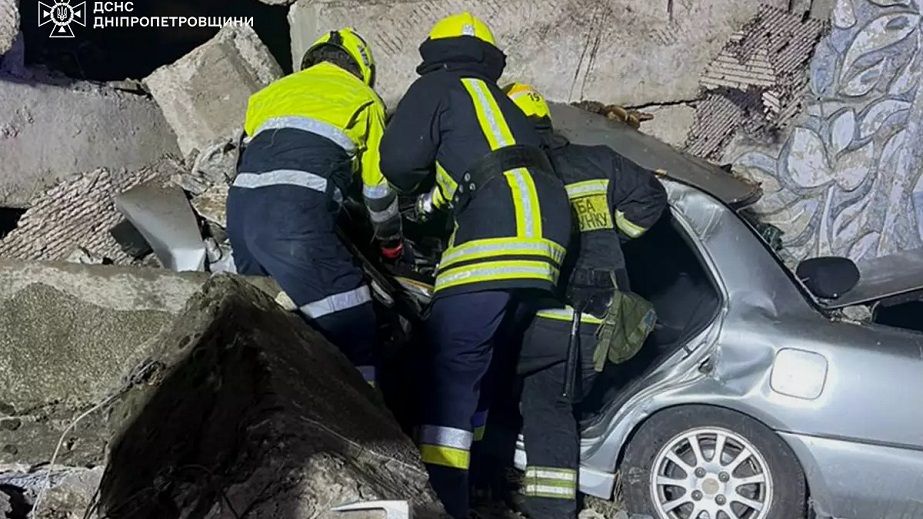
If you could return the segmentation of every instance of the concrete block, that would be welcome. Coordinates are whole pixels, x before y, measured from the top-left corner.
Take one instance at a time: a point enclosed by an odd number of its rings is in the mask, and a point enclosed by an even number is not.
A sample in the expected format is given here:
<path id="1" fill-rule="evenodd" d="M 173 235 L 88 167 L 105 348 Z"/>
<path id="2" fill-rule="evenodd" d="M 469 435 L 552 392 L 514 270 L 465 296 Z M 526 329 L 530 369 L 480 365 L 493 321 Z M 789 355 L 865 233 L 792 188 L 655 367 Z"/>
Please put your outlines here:
<path id="1" fill-rule="evenodd" d="M 281 76 L 281 68 L 251 27 L 224 27 L 215 37 L 174 63 L 158 69 L 144 80 L 167 120 L 176 132 L 180 149 L 186 156 L 194 150 L 202 150 L 215 140 L 230 136 L 243 124 L 248 98 L 253 93 Z"/>
<path id="2" fill-rule="evenodd" d="M 11 49 L 16 39 L 19 32 L 19 13 L 16 0 L 0 0 L 0 57 Z"/>
<path id="3" fill-rule="evenodd" d="M 665 2 L 639 2 L 632 0 L 511 0 L 499 3 L 493 0 L 407 0 L 398 2 L 377 0 L 299 0 L 290 10 L 289 19 L 292 30 L 292 56 L 296 69 L 308 45 L 321 33 L 344 26 L 353 26 L 370 41 L 378 62 L 379 92 L 392 107 L 416 76 L 415 68 L 420 61 L 417 49 L 436 20 L 450 13 L 468 9 L 490 23 L 502 48 L 509 56 L 506 79 L 533 83 L 551 99 L 559 101 L 591 100 L 626 105 L 640 105 L 693 99 L 698 95 L 700 74 L 733 34 L 757 13 L 761 0 L 714 0 L 706 2 L 676 2 L 671 16 Z M 768 0 L 765 4 L 785 8 L 788 0 Z"/>
<path id="4" fill-rule="evenodd" d="M 413 443 L 405 436 L 393 417 L 342 354 L 295 315 L 281 310 L 267 297 L 229 276 L 217 276 L 206 283 L 201 293 L 192 298 L 170 332 L 157 339 L 162 367 L 149 383 L 133 389 L 116 406 L 113 414 L 120 417 L 121 432 L 113 437 L 111 452 L 99 492 L 100 515 L 117 516 L 129 501 L 134 507 L 133 519 L 155 519 L 168 507 L 182 517 L 201 512 L 210 517 L 227 517 L 229 505 L 254 519 L 336 516 L 330 509 L 348 502 L 385 499 L 408 500 L 416 518 L 431 519 L 444 516 L 428 484 L 428 478 Z M 189 474 L 158 494 L 144 492 L 167 474 Z"/>
<path id="5" fill-rule="evenodd" d="M 122 168 L 134 170 L 156 161 L 164 155 L 178 153 L 175 136 L 154 102 L 144 97 L 125 93 L 88 83 L 78 82 L 66 87 L 28 82 L 10 77 L 0 76 L 0 196 L 0 207 L 29 207 L 34 196 L 74 174 L 104 167 L 116 170 Z"/>
<path id="6" fill-rule="evenodd" d="M 57 264 L 23 263 L 0 261 L 0 414 L 7 426 L 0 428 L 0 447 L 0 464 L 18 462 L 29 464 L 49 461 L 59 436 L 77 413 L 104 398 L 122 383 L 124 376 L 150 354 L 151 340 L 183 310 L 187 301 L 207 279 L 206 275 L 173 273 L 163 270 Z M 85 424 L 73 434 L 78 438 L 57 463 L 100 463 L 103 445 L 94 439 L 107 427 L 98 421 L 93 428 Z"/>

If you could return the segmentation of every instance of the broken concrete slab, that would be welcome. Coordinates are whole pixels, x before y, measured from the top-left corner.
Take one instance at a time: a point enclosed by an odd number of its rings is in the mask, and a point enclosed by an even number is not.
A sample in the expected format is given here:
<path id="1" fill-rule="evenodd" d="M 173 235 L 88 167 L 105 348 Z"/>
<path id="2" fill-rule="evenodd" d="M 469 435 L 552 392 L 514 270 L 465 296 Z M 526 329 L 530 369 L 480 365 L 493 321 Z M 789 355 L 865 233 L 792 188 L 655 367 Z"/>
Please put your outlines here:
<path id="1" fill-rule="evenodd" d="M 166 159 L 137 170 L 117 170 L 101 169 L 82 174 L 63 181 L 31 200 L 30 207 L 20 219 L 15 229 L 0 241 L 0 258 L 26 260 L 64 260 L 78 245 L 98 256 L 111 259 L 116 263 L 128 263 L 133 260 L 108 231 L 124 218 L 115 210 L 114 199 L 116 195 L 137 185 L 158 178 L 167 178 L 182 171 L 172 159 Z"/>
<path id="2" fill-rule="evenodd" d="M 0 0 L 0 57 L 2 57 L 5 53 L 11 49 L 19 34 L 19 13 L 16 0 Z"/>
<path id="3" fill-rule="evenodd" d="M 378 89 L 387 103 L 392 107 L 413 80 L 420 60 L 417 49 L 436 20 L 445 15 L 467 9 L 489 21 L 502 49 L 509 55 L 506 79 L 533 83 L 550 99 L 561 101 L 591 100 L 628 105 L 664 103 L 695 98 L 699 90 L 698 78 L 708 62 L 716 56 L 724 44 L 764 3 L 786 9 L 788 0 L 715 0 L 707 2 L 638 2 L 630 0 L 580 0 L 568 2 L 549 0 L 472 1 L 410 0 L 399 2 L 356 0 L 299 0 L 290 11 L 293 62 L 296 70 L 308 45 L 321 33 L 344 26 L 353 26 L 370 41 L 377 60 Z"/>
<path id="4" fill-rule="evenodd" d="M 0 150 L 0 206 L 25 208 L 30 206 L 32 199 L 46 189 L 75 174 L 100 168 L 137 170 L 156 161 L 166 154 L 178 154 L 175 136 L 154 102 L 147 98 L 117 91 L 89 83 L 78 82 L 68 87 L 34 83 L 0 75 Z"/>
<path id="5" fill-rule="evenodd" d="M 167 120 L 176 132 L 179 146 L 185 156 L 196 150 L 203 150 L 215 140 L 229 136 L 242 126 L 249 96 L 282 75 L 281 68 L 250 26 L 232 27 L 228 26 L 221 29 L 215 37 L 174 63 L 158 69 L 144 80 Z"/>
<path id="6" fill-rule="evenodd" d="M 271 299 L 235 277 L 215 276 L 188 303 L 184 312 L 173 320 L 173 328 L 159 337 L 152 351 L 158 365 L 146 383 L 132 387 L 117 402 L 110 413 L 123 428 L 112 440 L 109 461 L 100 489 L 100 514 L 141 519 L 159 517 L 165 505 L 182 516 L 194 509 L 209 517 L 230 517 L 245 509 L 249 518 L 306 517 L 333 518 L 332 507 L 359 500 L 394 499 L 410 501 L 416 517 L 441 517 L 441 510 L 427 484 L 427 476 L 414 447 L 376 396 L 343 356 L 299 318 L 280 309 Z M 155 493 L 143 491 L 155 487 L 161 490 Z"/>
<path id="7" fill-rule="evenodd" d="M 681 104 L 645 106 L 641 111 L 653 115 L 653 119 L 643 122 L 640 127 L 641 131 L 677 148 L 682 149 L 685 145 L 695 120 L 696 109 L 688 104 L 680 103 Z"/>
<path id="8" fill-rule="evenodd" d="M 116 207 L 145 238 L 165 267 L 177 271 L 204 271 L 206 250 L 195 216 L 183 191 L 174 186 L 165 186 L 155 180 L 135 187 L 118 195 L 115 200 Z"/>
<path id="9" fill-rule="evenodd" d="M 60 436 L 76 415 L 88 409 L 122 385 L 127 373 L 148 358 L 153 338 L 183 310 L 186 302 L 208 278 L 206 274 L 178 274 L 164 270 L 60 264 L 23 263 L 0 261 L 0 463 L 23 463 L 30 465 L 49 461 Z M 108 420 L 82 423 L 71 432 L 58 462 L 73 465 L 99 464 L 105 459 L 104 444 L 110 433 Z"/>

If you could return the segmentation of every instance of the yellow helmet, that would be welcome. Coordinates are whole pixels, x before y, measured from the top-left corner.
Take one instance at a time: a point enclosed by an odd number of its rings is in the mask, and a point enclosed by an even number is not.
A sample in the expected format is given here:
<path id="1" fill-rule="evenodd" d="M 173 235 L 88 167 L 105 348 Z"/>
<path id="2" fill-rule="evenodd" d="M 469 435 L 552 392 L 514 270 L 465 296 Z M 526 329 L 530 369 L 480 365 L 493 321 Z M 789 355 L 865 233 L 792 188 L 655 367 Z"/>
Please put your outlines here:
<path id="1" fill-rule="evenodd" d="M 490 27 L 484 22 L 469 12 L 468 11 L 448 16 L 437 22 L 432 29 L 430 33 L 429 38 L 433 40 L 465 36 L 472 36 L 492 45 L 496 46 L 496 41 Z"/>
<path id="2" fill-rule="evenodd" d="M 533 87 L 529 85 L 520 83 L 514 83 L 505 87 L 504 91 L 509 98 L 524 112 L 527 117 L 550 118 L 551 114 L 549 106 L 544 97 Z"/>
<path id="3" fill-rule="evenodd" d="M 373 86 L 375 78 L 375 61 L 370 47 L 362 37 L 352 28 L 347 27 L 336 31 L 332 31 L 322 36 L 309 47 L 304 56 L 301 69 L 305 69 L 317 63 L 312 55 L 315 50 L 328 45 L 336 47 L 346 52 L 357 64 L 362 79 L 368 86 Z"/>

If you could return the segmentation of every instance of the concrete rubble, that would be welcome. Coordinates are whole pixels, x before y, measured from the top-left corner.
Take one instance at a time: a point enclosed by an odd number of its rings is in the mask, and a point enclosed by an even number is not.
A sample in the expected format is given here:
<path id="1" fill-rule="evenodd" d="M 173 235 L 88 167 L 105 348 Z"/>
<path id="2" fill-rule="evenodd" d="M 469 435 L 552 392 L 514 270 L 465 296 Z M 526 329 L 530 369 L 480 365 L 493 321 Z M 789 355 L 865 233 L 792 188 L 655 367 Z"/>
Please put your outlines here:
<path id="1" fill-rule="evenodd" d="M 732 34 L 755 15 L 762 4 L 787 9 L 788 0 L 713 0 L 706 2 L 638 2 L 630 0 L 581 0 L 566 2 L 551 0 L 472 1 L 410 0 L 400 2 L 353 0 L 299 0 L 290 10 L 293 64 L 297 67 L 311 39 L 333 27 L 354 26 L 371 42 L 378 62 L 379 93 L 392 108 L 416 76 L 415 69 L 420 61 L 418 49 L 433 23 L 445 15 L 467 9 L 488 20 L 509 60 L 505 79 L 533 83 L 551 99 L 558 101 L 592 100 L 628 105 L 675 102 L 695 98 L 699 91 L 698 77 Z"/>
<path id="2" fill-rule="evenodd" d="M 19 34 L 19 13 L 16 0 L 0 0 L 0 58 L 12 48 Z"/>
<path id="3" fill-rule="evenodd" d="M 246 509 L 248 517 L 334 517 L 329 508 L 358 500 L 397 499 L 410 501 L 418 517 L 439 517 L 440 511 L 414 447 L 373 392 L 338 351 L 296 317 L 273 302 L 274 285 L 259 279 L 260 288 L 239 279 L 131 268 L 4 263 L 0 263 L 0 440 L 0 488 L 10 488 L 62 513 L 46 517 L 81 517 L 91 501 L 98 513 L 110 517 L 164 517 L 164 505 L 183 515 L 196 509 L 210 517 L 232 517 Z M 42 465 L 53 461 L 51 473 L 42 473 Z M 100 487 L 93 480 L 104 470 Z M 58 457 L 51 459 L 60 441 Z"/>
<path id="4" fill-rule="evenodd" d="M 122 169 L 136 170 L 157 161 L 166 155 L 178 155 L 175 136 L 155 103 L 144 97 L 125 93 L 99 85 L 83 82 L 60 86 L 0 75 L 0 158 L 0 206 L 27 208 L 40 193 L 73 175 L 102 168 L 114 171 Z"/>
<path id="5" fill-rule="evenodd" d="M 281 68 L 250 26 L 238 27 L 225 27 L 212 39 L 174 63 L 159 68 L 144 80 L 167 120 L 176 132 L 179 146 L 185 156 L 196 150 L 203 150 L 215 140 L 232 134 L 240 127 L 246 111 L 247 101 L 250 95 L 282 75 Z"/>
<path id="6" fill-rule="evenodd" d="M 81 246 L 92 254 L 119 263 L 127 263 L 133 260 L 112 236 L 109 230 L 123 219 L 116 209 L 114 202 L 117 195 L 139 184 L 160 178 L 165 180 L 183 171 L 174 160 L 166 159 L 136 170 L 119 170 L 101 169 L 73 177 L 34 197 L 30 202 L 30 207 L 20 219 L 17 228 L 0 241 L 0 258 L 27 260 L 64 260 Z"/>

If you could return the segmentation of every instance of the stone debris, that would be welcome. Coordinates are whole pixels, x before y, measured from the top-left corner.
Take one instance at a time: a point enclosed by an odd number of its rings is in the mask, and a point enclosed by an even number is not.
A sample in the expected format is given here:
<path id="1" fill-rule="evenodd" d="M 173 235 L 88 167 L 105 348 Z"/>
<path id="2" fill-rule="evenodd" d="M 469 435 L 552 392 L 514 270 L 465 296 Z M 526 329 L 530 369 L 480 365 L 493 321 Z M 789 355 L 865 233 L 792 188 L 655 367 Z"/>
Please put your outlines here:
<path id="1" fill-rule="evenodd" d="M 174 63 L 159 68 L 143 81 L 161 108 L 165 117 L 176 133 L 180 149 L 187 157 L 195 150 L 203 151 L 212 142 L 236 131 L 243 121 L 249 95 L 283 75 L 280 67 L 250 26 L 222 28 L 215 37 Z"/>
<path id="2" fill-rule="evenodd" d="M 101 169 L 89 172 L 64 181 L 32 199 L 29 208 L 20 219 L 17 228 L 0 241 L 0 258 L 24 260 L 64 260 L 79 246 L 98 256 L 111 259 L 116 263 L 129 263 L 132 259 L 112 236 L 109 230 L 124 218 L 115 210 L 114 200 L 117 195 L 137 185 L 158 178 L 167 178 L 180 170 L 174 160 L 168 158 L 149 166 L 134 170 L 118 170 Z"/>
<path id="3" fill-rule="evenodd" d="M 155 103 L 147 98 L 84 82 L 75 82 L 67 87 L 21 80 L 0 75 L 0 139 L 0 206 L 25 208 L 33 205 L 35 196 L 76 174 L 102 168 L 112 171 L 124 169 L 132 171 L 148 166 L 166 155 L 178 155 L 175 136 Z"/>
<path id="4" fill-rule="evenodd" d="M 16 0 L 0 0 L 0 58 L 12 48 L 19 34 L 19 13 Z"/>
<path id="5" fill-rule="evenodd" d="M 807 68 L 818 42 L 827 30 L 826 22 L 769 6 L 762 6 L 756 17 L 735 34 L 717 57 L 706 68 L 700 81 L 705 90 L 704 99 L 697 104 L 696 114 L 687 151 L 707 159 L 720 160 L 728 144 L 735 134 L 742 131 L 752 138 L 771 141 L 803 110 L 802 101 L 808 86 Z"/>
<path id="6" fill-rule="evenodd" d="M 91 252 L 84 247 L 78 246 L 65 260 L 66 262 L 73 263 L 77 263 L 85 265 L 101 265 L 105 263 L 106 259 Z"/>
<path id="7" fill-rule="evenodd" d="M 351 502 L 382 499 L 409 500 L 416 517 L 440 517 L 441 512 L 414 447 L 372 391 L 338 351 L 295 316 L 280 309 L 268 297 L 230 277 L 220 276 L 212 278 L 188 304 L 186 312 L 174 321 L 174 328 L 160 340 L 164 366 L 147 387 L 137 389 L 146 405 L 129 407 L 123 430 L 113 440 L 110 458 L 100 489 L 100 513 L 140 519 L 160 517 L 157 510 L 165 506 L 179 511 L 180 517 L 196 509 L 210 517 L 232 517 L 245 509 L 249 518 L 301 517 L 336 518 L 330 508 Z M 153 425 L 159 429 L 156 436 L 147 432 Z"/>
<path id="8" fill-rule="evenodd" d="M 300 0 L 289 10 L 293 64 L 297 70 L 304 53 L 315 37 L 332 27 L 355 26 L 374 48 L 378 67 L 378 90 L 388 105 L 393 107 L 416 76 L 415 69 L 420 61 L 418 50 L 433 23 L 446 14 L 467 10 L 489 21 L 502 49 L 508 54 L 506 79 L 532 83 L 551 100 L 568 102 L 591 99 L 608 104 L 637 105 L 674 102 L 695 98 L 699 91 L 698 77 L 735 30 L 753 17 L 764 3 L 781 9 L 788 8 L 788 0 L 713 0 L 706 2 L 678 2 L 670 15 L 666 3 L 626 0 L 561 2 L 556 0 L 467 1 L 411 0 L 396 2 L 369 2 L 365 0 Z"/>
<path id="9" fill-rule="evenodd" d="M 227 228 L 226 203 L 229 191 L 229 186 L 223 184 L 211 187 L 204 193 L 196 197 L 192 201 L 192 205 L 197 214 L 203 218 L 218 225 L 222 228 Z"/>
<path id="10" fill-rule="evenodd" d="M 279 287 L 261 278 L 250 284 L 242 279 L 133 268 L 0 263 L 0 447 L 0 484 L 36 505 L 35 519 L 82 518 L 89 507 L 108 517 L 156 518 L 166 505 L 182 517 L 197 509 L 211 518 L 231 518 L 244 509 L 251 518 L 290 517 L 334 518 L 331 508 L 351 502 L 384 499 L 409 501 L 417 518 L 443 517 L 415 448 L 380 401 L 342 354 L 297 317 L 274 304 Z M 63 449 L 51 459 L 60 440 Z M 39 468 L 53 461 L 51 471 Z"/>
<path id="11" fill-rule="evenodd" d="M 152 339 L 182 311 L 186 302 L 208 278 L 206 274 L 178 274 L 165 270 L 71 264 L 27 264 L 0 260 L 0 464 L 19 463 L 29 466 L 49 462 L 59 439 L 73 419 L 122 385 L 125 375 L 149 357 Z M 56 463 L 71 466 L 99 465 L 105 462 L 105 441 L 119 416 L 103 414 L 94 421 L 84 421 L 69 433 Z"/>

